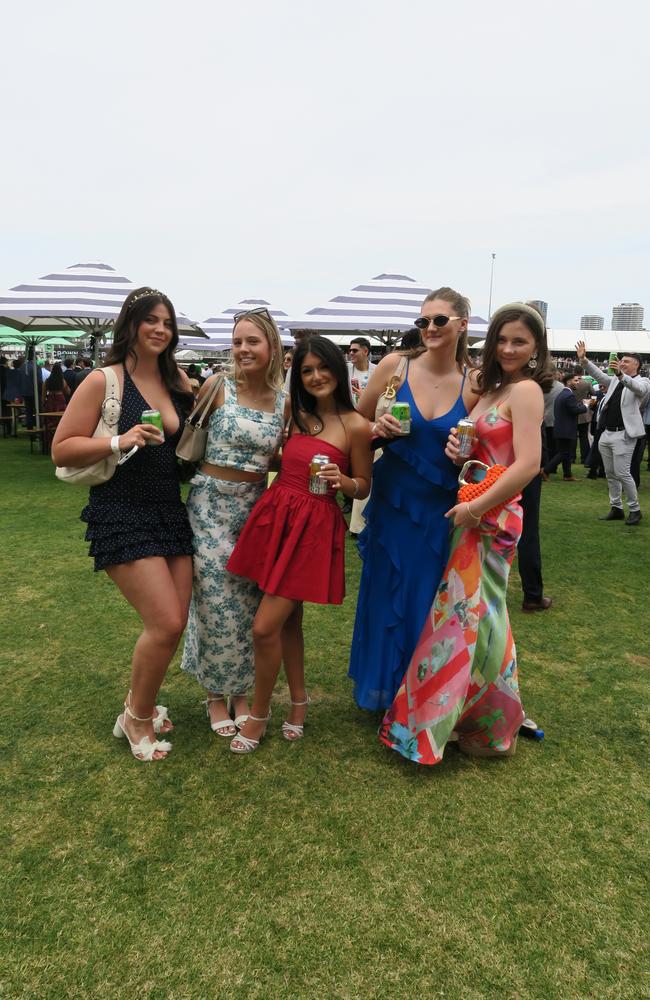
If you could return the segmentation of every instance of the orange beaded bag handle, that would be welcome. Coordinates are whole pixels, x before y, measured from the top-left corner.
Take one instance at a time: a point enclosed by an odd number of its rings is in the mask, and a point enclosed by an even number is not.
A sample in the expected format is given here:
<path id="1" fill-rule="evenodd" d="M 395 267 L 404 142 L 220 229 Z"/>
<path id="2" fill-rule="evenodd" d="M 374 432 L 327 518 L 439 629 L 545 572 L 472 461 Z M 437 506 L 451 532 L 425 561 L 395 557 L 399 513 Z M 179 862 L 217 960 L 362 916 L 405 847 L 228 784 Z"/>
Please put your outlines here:
<path id="1" fill-rule="evenodd" d="M 463 466 L 459 475 L 460 488 L 458 492 L 458 501 L 462 503 L 469 503 L 485 493 L 501 476 L 508 468 L 501 465 L 488 466 L 476 460 L 469 460 Z M 477 466 L 485 471 L 484 477 L 479 481 L 467 481 L 466 477 L 471 466 Z M 494 517 L 515 498 L 500 503 L 483 514 L 482 517 Z"/>

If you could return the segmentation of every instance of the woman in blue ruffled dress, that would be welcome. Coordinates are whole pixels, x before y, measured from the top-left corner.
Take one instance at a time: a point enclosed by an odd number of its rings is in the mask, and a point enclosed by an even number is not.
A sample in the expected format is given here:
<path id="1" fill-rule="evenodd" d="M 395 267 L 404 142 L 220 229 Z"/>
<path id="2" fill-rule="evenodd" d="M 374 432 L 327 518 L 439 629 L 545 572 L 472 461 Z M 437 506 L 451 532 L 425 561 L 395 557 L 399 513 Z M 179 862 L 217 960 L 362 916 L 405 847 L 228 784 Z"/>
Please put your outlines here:
<path id="1" fill-rule="evenodd" d="M 451 288 L 445 286 L 428 294 L 416 324 L 421 330 L 422 346 L 406 354 L 389 354 L 376 366 L 358 407 L 368 419 L 373 419 L 378 399 L 397 372 L 401 378 L 395 401 L 411 405 L 411 433 L 399 437 L 399 423 L 389 412 L 373 425 L 373 433 L 384 440 L 382 457 L 374 464 L 371 499 L 365 511 L 366 526 L 359 538 L 359 549 L 363 564 L 348 674 L 354 681 L 354 698 L 360 708 L 379 711 L 391 705 L 408 665 L 446 565 L 449 549 L 449 524 L 443 514 L 454 506 L 458 483 L 458 469 L 444 453 L 450 429 L 466 416 L 476 397 L 473 374 L 468 370 L 467 329 L 470 312 L 470 301 Z"/>

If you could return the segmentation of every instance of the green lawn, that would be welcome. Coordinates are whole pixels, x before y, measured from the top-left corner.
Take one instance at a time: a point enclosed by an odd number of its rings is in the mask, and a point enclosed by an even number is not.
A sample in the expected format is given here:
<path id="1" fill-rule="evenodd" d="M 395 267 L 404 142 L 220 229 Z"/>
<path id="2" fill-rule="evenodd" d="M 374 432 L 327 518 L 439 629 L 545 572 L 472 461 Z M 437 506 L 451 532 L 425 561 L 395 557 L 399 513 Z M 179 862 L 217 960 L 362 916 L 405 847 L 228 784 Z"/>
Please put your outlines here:
<path id="1" fill-rule="evenodd" d="M 93 574 L 78 516 L 85 493 L 56 482 L 50 463 L 19 440 L 0 440 L 2 725 L 0 729 L 2 826 L 0 948 L 0 997 L 17 998 L 327 998 L 445 998 L 449 1000 L 647 997 L 648 744 L 650 474 L 644 473 L 641 498 L 647 519 L 638 529 L 596 521 L 608 507 L 604 481 L 552 482 L 544 487 L 542 528 L 546 587 L 555 604 L 548 614 L 522 615 L 518 575 L 513 572 L 511 610 L 526 710 L 546 728 L 544 743 L 521 740 L 513 760 L 494 762 L 463 758 L 452 747 L 440 768 L 419 769 L 381 747 L 375 736 L 377 719 L 355 710 L 346 674 L 359 564 L 352 543 L 348 550 L 349 595 L 342 608 L 306 608 L 308 684 L 314 700 L 304 741 L 290 746 L 278 735 L 288 693 L 279 689 L 268 740 L 251 757 L 236 757 L 208 730 L 197 686 L 173 664 L 162 695 L 176 723 L 172 756 L 159 766 L 139 765 L 110 732 L 125 690 L 138 621 L 103 574 Z"/>

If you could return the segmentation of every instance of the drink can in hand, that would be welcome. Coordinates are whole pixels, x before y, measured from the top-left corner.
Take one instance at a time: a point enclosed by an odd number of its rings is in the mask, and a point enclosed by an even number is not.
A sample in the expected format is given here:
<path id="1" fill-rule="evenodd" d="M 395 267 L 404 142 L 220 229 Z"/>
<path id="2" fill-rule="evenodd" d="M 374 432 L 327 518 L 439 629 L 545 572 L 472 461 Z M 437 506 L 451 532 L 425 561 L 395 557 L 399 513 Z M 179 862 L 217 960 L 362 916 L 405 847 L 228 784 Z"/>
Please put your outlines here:
<path id="1" fill-rule="evenodd" d="M 158 410 L 150 409 L 142 412 L 141 417 L 141 424 L 149 424 L 156 427 L 159 431 L 161 436 L 161 442 L 150 442 L 153 443 L 162 443 L 164 440 L 164 432 L 161 414 Z"/>
<path id="2" fill-rule="evenodd" d="M 328 481 L 319 475 L 323 467 L 330 462 L 329 456 L 322 454 L 313 455 L 309 468 L 309 489 L 310 493 L 323 496 L 327 494 L 329 486 Z"/>
<path id="3" fill-rule="evenodd" d="M 610 352 L 609 357 L 608 363 L 607 374 L 612 375 L 616 375 L 616 370 L 612 366 L 612 361 L 618 361 L 618 354 L 615 352 Z"/>
<path id="4" fill-rule="evenodd" d="M 456 430 L 459 441 L 459 457 L 465 459 L 469 458 L 472 452 L 476 435 L 476 427 L 475 422 L 469 419 L 461 419 L 457 425 Z"/>
<path id="5" fill-rule="evenodd" d="M 411 431 L 411 420 L 410 405 L 405 402 L 397 402 L 392 405 L 391 410 L 391 415 L 400 422 L 400 435 L 402 436 L 409 435 Z"/>

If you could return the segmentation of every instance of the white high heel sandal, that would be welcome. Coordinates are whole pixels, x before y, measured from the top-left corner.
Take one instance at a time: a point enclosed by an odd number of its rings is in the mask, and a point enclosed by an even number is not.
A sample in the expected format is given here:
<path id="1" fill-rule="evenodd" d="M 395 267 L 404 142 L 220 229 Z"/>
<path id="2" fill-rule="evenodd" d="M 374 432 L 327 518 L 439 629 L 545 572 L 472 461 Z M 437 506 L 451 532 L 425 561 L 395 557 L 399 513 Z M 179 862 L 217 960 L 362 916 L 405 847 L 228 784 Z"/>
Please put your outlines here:
<path id="1" fill-rule="evenodd" d="M 126 729 L 126 716 L 137 722 L 153 721 L 153 717 L 140 718 L 134 715 L 129 706 L 125 704 L 123 714 L 117 717 L 113 732 L 114 738 L 127 738 L 133 757 L 142 762 L 151 762 L 156 751 L 167 753 L 172 750 L 172 744 L 167 741 L 161 741 L 157 740 L 152 742 L 148 736 L 143 736 L 137 744 L 132 741 Z"/>
<path id="2" fill-rule="evenodd" d="M 285 739 L 290 742 L 294 742 L 304 737 L 304 727 L 305 723 L 301 724 L 294 724 L 287 721 L 284 721 L 281 728 L 282 734 Z M 311 702 L 311 697 L 307 694 L 305 701 L 299 702 L 290 701 L 293 706 L 308 706 Z"/>
<path id="3" fill-rule="evenodd" d="M 266 734 L 268 723 L 271 717 L 271 711 L 268 715 L 262 718 L 249 714 L 248 718 L 254 721 L 261 721 L 266 723 L 263 730 L 258 739 L 254 739 L 247 737 L 240 733 L 233 737 L 230 746 L 231 753 L 240 754 L 246 754 L 256 750 Z M 234 745 L 239 741 L 239 746 Z"/>
<path id="4" fill-rule="evenodd" d="M 153 718 L 153 725 L 154 733 L 157 735 L 163 732 L 169 732 L 174 728 L 172 721 L 169 716 L 167 707 L 160 705 L 155 705 L 155 712 L 157 713 Z M 124 703 L 125 708 L 131 704 L 132 691 L 129 690 L 126 701 Z M 163 729 L 165 722 L 169 722 L 171 726 L 166 730 Z"/>
<path id="5" fill-rule="evenodd" d="M 223 737 L 232 738 L 237 735 L 237 720 L 233 721 L 231 717 L 214 722 L 210 721 L 210 729 L 217 735 Z M 209 720 L 210 718 L 209 704 L 216 702 L 224 702 L 227 710 L 230 714 L 230 698 L 226 699 L 222 697 L 211 697 L 202 702 L 206 708 L 206 714 Z"/>

